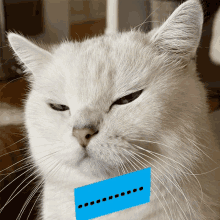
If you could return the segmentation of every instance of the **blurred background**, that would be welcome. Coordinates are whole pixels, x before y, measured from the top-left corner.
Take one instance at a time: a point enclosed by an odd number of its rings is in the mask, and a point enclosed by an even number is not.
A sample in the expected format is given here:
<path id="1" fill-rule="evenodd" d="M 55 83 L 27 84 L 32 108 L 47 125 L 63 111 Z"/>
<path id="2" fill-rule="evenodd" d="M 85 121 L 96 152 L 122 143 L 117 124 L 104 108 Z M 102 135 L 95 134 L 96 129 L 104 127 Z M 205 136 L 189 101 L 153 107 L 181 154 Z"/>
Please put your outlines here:
<path id="1" fill-rule="evenodd" d="M 14 31 L 41 42 L 49 44 L 57 43 L 66 38 L 79 41 L 98 35 L 130 30 L 130 28 L 139 27 L 142 31 L 147 32 L 153 28 L 159 26 L 173 11 L 183 1 L 177 0 L 66 0 L 0 0 L 0 156 L 0 219 L 16 219 L 26 200 L 34 188 L 36 180 L 29 176 L 24 161 L 27 143 L 27 140 L 23 131 L 23 100 L 28 90 L 28 84 L 23 75 L 22 69 L 13 57 L 12 52 L 9 48 L 5 32 Z M 208 94 L 208 100 L 211 112 L 218 110 L 220 105 L 220 1 L 216 0 L 201 0 L 204 11 L 204 25 L 202 37 L 197 58 L 199 76 L 206 87 Z M 36 219 L 37 202 L 40 190 L 36 194 L 30 201 L 22 214 L 21 219 Z M 13 193 L 18 194 L 7 206 L 3 207 L 9 197 Z"/>

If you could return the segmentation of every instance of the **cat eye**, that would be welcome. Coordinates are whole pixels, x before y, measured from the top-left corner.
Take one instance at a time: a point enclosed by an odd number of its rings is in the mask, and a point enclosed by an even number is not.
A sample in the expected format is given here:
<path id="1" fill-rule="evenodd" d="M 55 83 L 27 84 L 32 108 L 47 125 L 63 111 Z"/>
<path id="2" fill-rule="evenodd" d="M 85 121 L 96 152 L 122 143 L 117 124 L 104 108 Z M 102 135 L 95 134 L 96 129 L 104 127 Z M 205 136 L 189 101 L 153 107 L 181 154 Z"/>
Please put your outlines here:
<path id="1" fill-rule="evenodd" d="M 126 104 L 133 101 L 139 97 L 143 91 L 144 90 L 139 90 L 141 91 L 138 91 L 123 97 L 115 101 L 112 105 L 116 104 L 117 105 L 121 105 Z"/>
<path id="2" fill-rule="evenodd" d="M 64 111 L 69 110 L 69 107 L 65 105 L 57 104 L 55 104 L 49 103 L 49 105 L 53 110 L 60 111 Z"/>

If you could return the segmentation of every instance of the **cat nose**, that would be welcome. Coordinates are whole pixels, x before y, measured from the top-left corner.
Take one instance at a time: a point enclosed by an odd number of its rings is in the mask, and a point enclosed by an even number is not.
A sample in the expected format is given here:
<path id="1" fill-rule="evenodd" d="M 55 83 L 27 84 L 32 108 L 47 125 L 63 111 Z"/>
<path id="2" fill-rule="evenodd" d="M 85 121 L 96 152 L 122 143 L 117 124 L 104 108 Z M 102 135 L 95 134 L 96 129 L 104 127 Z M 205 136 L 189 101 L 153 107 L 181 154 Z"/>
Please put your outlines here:
<path id="1" fill-rule="evenodd" d="M 76 137 L 78 141 L 81 146 L 86 147 L 93 136 L 97 134 L 98 132 L 98 130 L 90 128 L 84 128 L 82 129 L 73 129 L 73 133 L 72 131 L 73 136 L 75 136 Z"/>

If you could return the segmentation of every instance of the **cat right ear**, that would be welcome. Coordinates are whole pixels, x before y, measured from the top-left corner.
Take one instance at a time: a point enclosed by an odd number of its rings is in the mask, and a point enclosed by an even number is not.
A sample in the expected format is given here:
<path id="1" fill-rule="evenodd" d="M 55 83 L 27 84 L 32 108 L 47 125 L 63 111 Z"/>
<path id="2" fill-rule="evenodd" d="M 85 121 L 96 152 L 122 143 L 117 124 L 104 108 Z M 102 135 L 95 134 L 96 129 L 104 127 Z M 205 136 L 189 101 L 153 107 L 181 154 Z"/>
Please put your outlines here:
<path id="1" fill-rule="evenodd" d="M 180 5 L 165 22 L 160 28 L 155 31 L 151 37 L 151 43 L 156 46 L 160 53 L 169 55 L 172 60 L 177 60 L 182 62 L 180 63 L 185 63 L 195 57 L 197 49 L 199 45 L 202 31 L 203 21 L 203 10 L 201 4 L 199 0 L 188 0 Z"/>
<path id="2" fill-rule="evenodd" d="M 33 43 L 22 36 L 18 34 L 12 33 L 8 33 L 8 38 L 10 45 L 13 50 L 15 55 L 21 63 L 23 63 L 25 67 L 25 72 L 34 74 L 38 72 L 42 69 L 42 65 L 49 61 L 51 59 L 52 55 L 47 51 L 39 47 Z"/>

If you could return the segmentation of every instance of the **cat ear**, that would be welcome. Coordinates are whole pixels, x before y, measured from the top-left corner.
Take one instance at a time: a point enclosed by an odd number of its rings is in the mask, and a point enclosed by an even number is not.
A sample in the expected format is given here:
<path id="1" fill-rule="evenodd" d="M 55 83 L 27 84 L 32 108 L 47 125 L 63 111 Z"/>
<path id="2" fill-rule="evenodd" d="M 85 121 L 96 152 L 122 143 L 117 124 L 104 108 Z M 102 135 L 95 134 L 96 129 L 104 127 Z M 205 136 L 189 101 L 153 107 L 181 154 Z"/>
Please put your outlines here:
<path id="1" fill-rule="evenodd" d="M 160 52 L 173 56 L 173 58 L 177 59 L 181 61 L 188 61 L 195 57 L 198 46 L 200 41 L 203 23 L 203 11 L 199 0 L 188 0 L 177 8 L 172 14 L 158 30 L 153 34 L 151 38 L 151 42 L 158 48 Z"/>
<path id="2" fill-rule="evenodd" d="M 25 70 L 26 72 L 35 74 L 37 72 L 42 69 L 42 65 L 44 64 L 51 59 L 52 55 L 47 51 L 39 47 L 33 43 L 22 36 L 14 33 L 9 33 L 8 36 L 9 43 L 15 54 L 15 56 L 17 56 L 19 61 L 25 65 Z"/>

